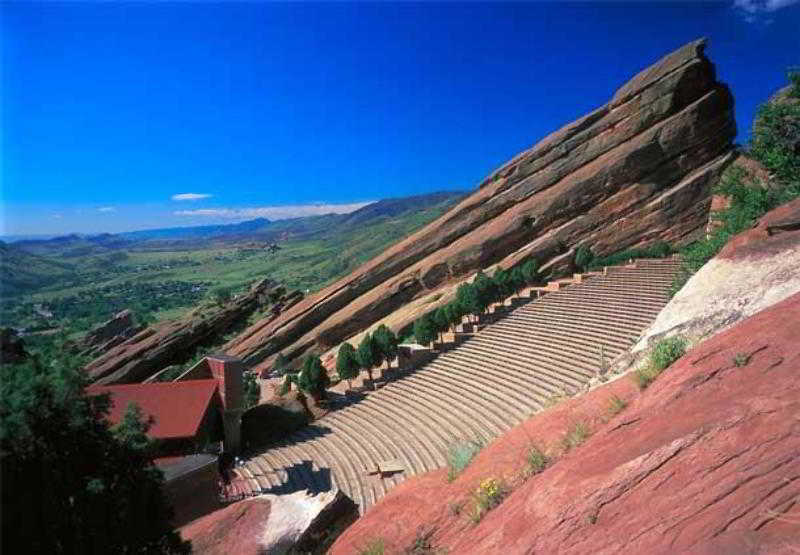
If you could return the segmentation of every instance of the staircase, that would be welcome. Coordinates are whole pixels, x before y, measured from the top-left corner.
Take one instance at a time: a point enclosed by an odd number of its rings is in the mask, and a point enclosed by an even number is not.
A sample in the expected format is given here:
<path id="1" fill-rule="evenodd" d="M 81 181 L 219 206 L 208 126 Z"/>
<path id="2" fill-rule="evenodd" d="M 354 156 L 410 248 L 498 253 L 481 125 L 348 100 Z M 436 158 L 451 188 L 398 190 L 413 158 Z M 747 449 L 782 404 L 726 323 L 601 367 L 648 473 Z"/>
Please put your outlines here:
<path id="1" fill-rule="evenodd" d="M 396 485 L 408 477 L 445 466 L 448 447 L 457 439 L 472 439 L 488 443 L 541 409 L 552 397 L 577 392 L 595 375 L 603 362 L 608 363 L 628 350 L 668 301 L 668 292 L 680 263 L 677 259 L 638 260 L 634 266 L 609 267 L 606 274 L 585 276 L 582 283 L 567 286 L 526 303 L 468 338 L 465 342 L 367 396 L 364 400 L 333 412 L 237 467 L 231 490 L 237 498 L 262 493 L 287 493 L 303 489 L 320 492 L 336 486 L 353 499 L 362 514 Z M 400 460 L 406 471 L 385 477 L 368 474 L 380 461 Z"/>

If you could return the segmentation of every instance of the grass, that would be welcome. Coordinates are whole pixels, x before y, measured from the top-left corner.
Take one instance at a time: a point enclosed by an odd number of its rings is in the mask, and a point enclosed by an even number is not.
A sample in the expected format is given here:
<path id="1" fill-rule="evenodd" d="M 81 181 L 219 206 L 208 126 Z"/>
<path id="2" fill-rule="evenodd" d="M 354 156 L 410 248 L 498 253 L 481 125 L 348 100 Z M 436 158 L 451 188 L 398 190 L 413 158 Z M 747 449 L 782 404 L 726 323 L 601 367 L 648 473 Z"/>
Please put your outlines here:
<path id="1" fill-rule="evenodd" d="M 742 367 L 746 365 L 749 361 L 750 355 L 746 353 L 739 353 L 734 356 L 733 362 L 736 367 Z"/>
<path id="2" fill-rule="evenodd" d="M 437 555 L 443 552 L 441 550 L 436 548 L 433 543 L 433 537 L 437 529 L 431 525 L 431 527 L 421 526 L 417 531 L 414 539 L 411 544 L 406 548 L 405 553 L 407 555 Z"/>
<path id="3" fill-rule="evenodd" d="M 458 441 L 450 446 L 447 456 L 448 468 L 447 478 L 448 482 L 452 482 L 469 464 L 474 457 L 482 448 L 481 442 L 473 441 Z"/>
<path id="4" fill-rule="evenodd" d="M 612 416 L 619 414 L 621 412 L 627 407 L 628 403 L 616 395 L 612 395 L 609 400 L 608 411 Z"/>
<path id="5" fill-rule="evenodd" d="M 567 452 L 581 445 L 591 434 L 588 425 L 583 421 L 575 421 L 570 427 L 563 437 L 561 441 L 562 446 L 565 452 Z"/>
<path id="6" fill-rule="evenodd" d="M 384 555 L 386 551 L 385 539 L 380 538 L 376 538 L 369 541 L 364 547 L 359 550 L 359 555 Z"/>
<path id="7" fill-rule="evenodd" d="M 640 390 L 644 390 L 667 368 L 674 362 L 680 358 L 685 354 L 688 342 L 681 336 L 676 336 L 659 341 L 652 350 L 650 354 L 649 361 L 643 366 L 639 368 L 632 374 L 632 378 Z"/>
<path id="8" fill-rule="evenodd" d="M 524 477 L 527 478 L 543 471 L 549 462 L 548 458 L 539 448 L 532 446 L 526 453 L 525 461 L 526 465 Z"/>

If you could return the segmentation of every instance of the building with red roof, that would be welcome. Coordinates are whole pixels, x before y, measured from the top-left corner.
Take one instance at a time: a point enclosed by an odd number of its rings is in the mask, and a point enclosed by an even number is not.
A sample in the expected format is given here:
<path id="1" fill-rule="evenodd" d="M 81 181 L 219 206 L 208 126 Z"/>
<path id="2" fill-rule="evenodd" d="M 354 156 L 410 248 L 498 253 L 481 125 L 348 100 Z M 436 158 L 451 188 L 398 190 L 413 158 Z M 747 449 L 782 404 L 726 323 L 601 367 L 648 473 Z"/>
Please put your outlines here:
<path id="1" fill-rule="evenodd" d="M 88 389 L 89 394 L 109 394 L 111 403 L 108 419 L 115 424 L 121 422 L 129 405 L 134 404 L 140 408 L 144 417 L 153 422 L 147 434 L 157 442 L 157 451 L 160 456 L 173 456 L 198 452 L 211 443 L 222 441 L 224 437 L 224 429 L 222 416 L 224 409 L 219 391 L 219 382 L 215 379 L 202 379 L 179 382 L 161 382 L 97 386 L 93 386 Z"/>

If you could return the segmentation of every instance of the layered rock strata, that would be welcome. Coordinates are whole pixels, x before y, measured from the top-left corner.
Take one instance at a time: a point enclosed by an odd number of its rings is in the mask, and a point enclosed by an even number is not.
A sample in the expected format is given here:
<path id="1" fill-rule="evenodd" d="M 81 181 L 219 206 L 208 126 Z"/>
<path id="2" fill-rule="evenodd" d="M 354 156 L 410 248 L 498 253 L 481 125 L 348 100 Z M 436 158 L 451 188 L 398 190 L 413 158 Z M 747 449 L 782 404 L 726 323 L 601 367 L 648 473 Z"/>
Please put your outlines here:
<path id="1" fill-rule="evenodd" d="M 487 177 L 476 191 L 431 224 L 402 241 L 342 279 L 310 297 L 272 321 L 260 321 L 226 346 L 226 352 L 258 368 L 268 367 L 271 358 L 281 350 L 292 359 L 309 350 L 323 352 L 396 311 L 399 307 L 448 283 L 462 280 L 478 269 L 498 263 L 508 266 L 533 256 L 552 274 L 569 268 L 577 244 L 589 244 L 598 255 L 659 240 L 681 244 L 704 230 L 710 202 L 710 188 L 730 159 L 736 129 L 732 113 L 733 101 L 727 86 L 717 81 L 713 64 L 704 56 L 705 40 L 697 40 L 673 52 L 623 85 L 608 103 L 538 142 Z"/>
<path id="2" fill-rule="evenodd" d="M 172 364 L 184 362 L 191 357 L 198 346 L 216 341 L 235 326 L 239 325 L 258 308 L 270 307 L 269 314 L 263 321 L 277 318 L 281 312 L 301 300 L 302 294 L 298 292 L 286 293 L 284 288 L 269 279 L 263 279 L 252 286 L 247 294 L 241 295 L 219 308 L 204 312 L 196 311 L 184 318 L 158 326 L 149 327 L 108 350 L 85 367 L 90 379 L 99 384 L 134 383 L 141 381 Z"/>

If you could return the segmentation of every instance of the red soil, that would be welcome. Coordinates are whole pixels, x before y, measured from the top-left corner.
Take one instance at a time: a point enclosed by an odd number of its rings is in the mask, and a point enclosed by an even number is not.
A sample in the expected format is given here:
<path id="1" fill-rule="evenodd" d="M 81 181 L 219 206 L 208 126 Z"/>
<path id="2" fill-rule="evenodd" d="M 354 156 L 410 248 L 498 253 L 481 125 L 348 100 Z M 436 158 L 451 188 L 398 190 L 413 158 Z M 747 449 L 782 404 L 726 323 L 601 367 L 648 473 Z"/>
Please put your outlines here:
<path id="1" fill-rule="evenodd" d="M 640 394 L 626 377 L 533 417 L 487 447 L 453 483 L 448 484 L 443 470 L 407 480 L 341 535 L 331 551 L 334 555 L 356 553 L 374 539 L 383 539 L 389 553 L 401 553 L 413 544 L 420 531 L 435 528 L 432 544 L 451 553 L 501 554 L 560 553 L 798 553 L 800 547 L 800 294 L 796 294 L 698 345 Z M 472 506 L 471 496 L 481 479 L 503 478 L 514 488 L 509 497 L 474 526 L 466 516 Z M 553 457 L 551 466 L 524 482 L 524 455 L 533 443 Z M 581 445 L 566 454 L 560 442 L 565 432 L 576 421 L 586 421 L 594 434 Z M 628 407 L 616 416 L 609 415 L 608 404 L 612 394 L 631 401 Z"/>

